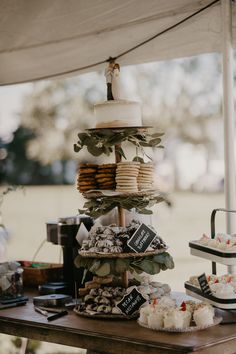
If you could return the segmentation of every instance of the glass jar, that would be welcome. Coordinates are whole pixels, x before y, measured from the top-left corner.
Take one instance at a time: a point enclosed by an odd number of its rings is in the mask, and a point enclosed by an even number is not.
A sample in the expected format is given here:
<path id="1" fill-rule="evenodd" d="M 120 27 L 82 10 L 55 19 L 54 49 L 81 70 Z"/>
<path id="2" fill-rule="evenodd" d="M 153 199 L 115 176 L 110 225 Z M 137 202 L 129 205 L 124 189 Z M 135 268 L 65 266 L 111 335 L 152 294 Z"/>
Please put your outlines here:
<path id="1" fill-rule="evenodd" d="M 7 262 L 5 263 L 1 263 L 0 266 L 0 302 L 1 300 L 5 300 L 14 299 L 20 297 L 23 295 L 23 270 L 18 262 Z"/>

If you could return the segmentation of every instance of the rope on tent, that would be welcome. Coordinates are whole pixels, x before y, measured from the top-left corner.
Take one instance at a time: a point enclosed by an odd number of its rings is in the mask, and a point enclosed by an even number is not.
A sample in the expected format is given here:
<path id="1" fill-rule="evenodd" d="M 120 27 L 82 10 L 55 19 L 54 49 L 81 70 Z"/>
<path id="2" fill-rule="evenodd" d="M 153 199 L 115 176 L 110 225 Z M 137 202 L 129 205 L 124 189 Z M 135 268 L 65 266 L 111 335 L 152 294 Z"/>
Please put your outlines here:
<path id="1" fill-rule="evenodd" d="M 214 0 L 207 5 L 196 11 L 190 15 L 187 16 L 183 19 L 174 24 L 149 38 L 130 48 L 121 53 L 114 57 L 110 57 L 107 59 L 91 64 L 78 68 L 70 70 L 63 72 L 53 74 L 33 79 L 31 81 L 43 80 L 48 79 L 59 76 L 66 75 L 81 71 L 92 68 L 96 68 L 95 67 L 108 62 L 114 61 L 137 49 L 146 44 L 166 33 L 167 33 L 177 27 L 186 22 L 192 18 L 203 12 L 209 8 L 220 2 L 220 0 Z M 17 82 L 17 83 L 21 83 L 28 82 L 28 80 L 26 81 Z"/>

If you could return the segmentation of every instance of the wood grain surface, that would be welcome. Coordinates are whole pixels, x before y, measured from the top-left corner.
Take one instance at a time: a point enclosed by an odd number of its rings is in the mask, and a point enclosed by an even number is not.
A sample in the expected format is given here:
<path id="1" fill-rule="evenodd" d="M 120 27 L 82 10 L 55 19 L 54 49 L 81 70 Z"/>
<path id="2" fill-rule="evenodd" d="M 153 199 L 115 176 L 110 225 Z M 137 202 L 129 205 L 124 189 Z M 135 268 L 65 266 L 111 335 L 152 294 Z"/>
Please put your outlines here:
<path id="1" fill-rule="evenodd" d="M 0 332 L 6 334 L 15 335 L 50 342 L 88 349 L 92 351 L 103 353 L 118 354 L 124 353 L 131 354 L 139 354 L 149 352 L 150 354 L 183 353 L 208 353 L 221 354 L 223 353 L 232 354 L 236 352 L 236 324 L 224 325 L 219 325 L 202 331 L 191 333 L 170 333 L 156 332 L 139 326 L 135 320 L 126 321 L 118 320 L 106 320 L 90 319 L 77 316 L 73 311 L 69 311 L 68 315 L 49 323 L 45 317 L 34 311 L 31 299 L 28 304 L 24 306 L 2 310 L 0 312 Z"/>

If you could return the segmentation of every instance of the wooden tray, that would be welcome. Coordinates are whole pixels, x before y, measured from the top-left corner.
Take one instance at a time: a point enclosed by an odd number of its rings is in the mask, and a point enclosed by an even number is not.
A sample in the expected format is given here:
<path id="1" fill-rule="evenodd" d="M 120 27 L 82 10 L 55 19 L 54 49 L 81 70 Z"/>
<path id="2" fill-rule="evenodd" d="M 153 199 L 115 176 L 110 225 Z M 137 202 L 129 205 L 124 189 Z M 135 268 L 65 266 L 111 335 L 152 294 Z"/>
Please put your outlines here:
<path id="1" fill-rule="evenodd" d="M 92 258 L 126 258 L 135 257 L 133 258 L 149 256 L 159 254 L 166 252 L 168 248 L 166 248 L 164 249 L 154 251 L 150 251 L 139 253 L 134 252 L 126 253 L 100 253 L 81 251 L 80 250 L 79 255 L 83 257 Z"/>
<path id="2" fill-rule="evenodd" d="M 135 314 L 132 316 L 127 316 L 120 314 L 103 314 L 98 313 L 90 314 L 86 312 L 82 312 L 76 309 L 74 309 L 74 312 L 78 315 L 84 317 L 98 319 L 116 320 L 120 320 L 120 319 L 124 320 L 128 320 L 137 319 L 139 315 L 140 314 Z"/>
<path id="3" fill-rule="evenodd" d="M 41 285 L 41 284 L 52 281 L 58 281 L 62 280 L 63 272 L 63 268 L 62 264 L 56 264 L 41 262 L 37 262 L 19 261 L 19 262 L 24 270 L 23 275 L 23 281 L 24 285 L 33 286 Z M 32 264 L 38 264 L 43 266 L 41 267 L 34 268 L 30 266 Z M 28 265 L 24 265 L 24 264 L 24 263 Z"/>

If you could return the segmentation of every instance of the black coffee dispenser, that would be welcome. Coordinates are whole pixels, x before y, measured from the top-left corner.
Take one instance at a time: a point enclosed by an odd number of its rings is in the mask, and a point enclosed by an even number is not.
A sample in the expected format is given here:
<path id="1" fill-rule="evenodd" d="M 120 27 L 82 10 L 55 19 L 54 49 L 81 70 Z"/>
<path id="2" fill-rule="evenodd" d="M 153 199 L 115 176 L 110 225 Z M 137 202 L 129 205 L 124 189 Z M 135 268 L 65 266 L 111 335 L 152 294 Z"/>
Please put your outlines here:
<path id="1" fill-rule="evenodd" d="M 58 283 L 59 288 L 61 287 L 64 291 L 61 293 L 66 293 L 74 297 L 76 288 L 80 287 L 82 282 L 84 271 L 83 273 L 83 269 L 79 269 L 74 266 L 74 260 L 78 253 L 80 246 L 77 240 L 82 222 L 87 230 L 88 232 L 93 225 L 93 219 L 87 216 L 83 216 L 67 217 L 63 218 L 59 218 L 58 222 L 51 222 L 47 223 L 47 241 L 51 242 L 58 245 L 62 246 L 63 254 L 63 283 Z M 53 290 L 53 284 L 52 287 Z"/>

